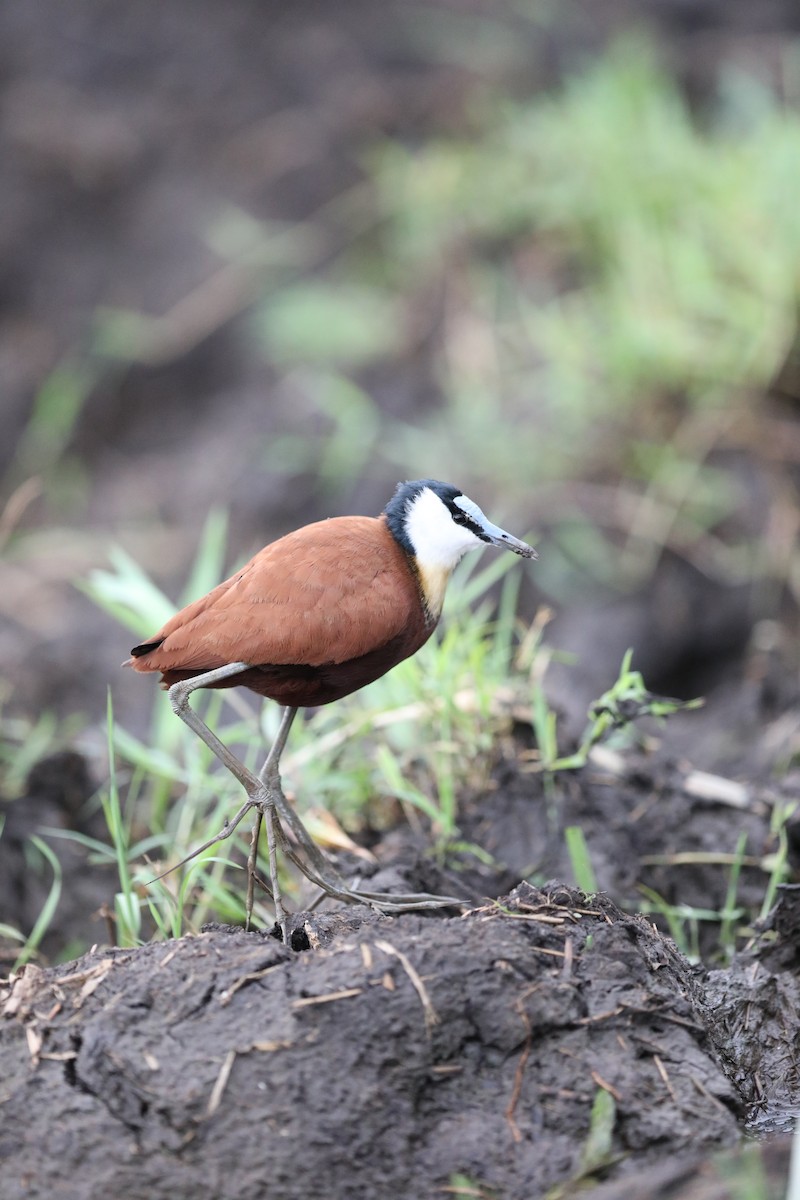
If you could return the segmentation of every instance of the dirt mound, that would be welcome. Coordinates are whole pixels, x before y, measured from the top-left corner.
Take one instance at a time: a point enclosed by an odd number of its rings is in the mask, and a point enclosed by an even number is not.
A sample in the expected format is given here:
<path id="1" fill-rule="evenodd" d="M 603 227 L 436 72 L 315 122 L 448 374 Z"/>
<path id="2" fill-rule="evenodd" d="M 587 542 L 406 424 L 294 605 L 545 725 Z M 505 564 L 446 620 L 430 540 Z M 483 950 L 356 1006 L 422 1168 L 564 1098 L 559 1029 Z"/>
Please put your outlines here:
<path id="1" fill-rule="evenodd" d="M 586 1174 L 619 1176 L 663 1157 L 737 1142 L 739 1103 L 706 1036 L 702 991 L 695 972 L 669 942 L 642 918 L 623 915 L 610 901 L 554 886 L 541 891 L 522 884 L 502 903 L 455 918 L 379 918 L 366 909 L 300 919 L 315 953 L 293 953 L 268 936 L 217 928 L 167 945 L 93 952 L 65 968 L 27 969 L 9 991 L 2 1031 L 4 1196 L 121 1197 L 230 1197 L 331 1195 L 427 1198 L 465 1179 L 508 1197 L 538 1197 L 554 1184 Z"/>

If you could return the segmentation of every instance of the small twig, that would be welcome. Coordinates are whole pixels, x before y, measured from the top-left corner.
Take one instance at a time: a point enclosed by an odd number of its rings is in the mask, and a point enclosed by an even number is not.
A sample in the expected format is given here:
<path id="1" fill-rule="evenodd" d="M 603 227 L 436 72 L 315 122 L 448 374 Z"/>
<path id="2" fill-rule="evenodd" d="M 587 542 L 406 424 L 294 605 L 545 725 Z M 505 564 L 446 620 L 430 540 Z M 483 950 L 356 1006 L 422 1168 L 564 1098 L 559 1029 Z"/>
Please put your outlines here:
<path id="1" fill-rule="evenodd" d="M 271 964 L 271 965 L 257 972 L 248 973 L 236 979 L 232 985 L 221 992 L 219 998 L 220 1005 L 225 1006 L 229 1004 L 233 997 L 239 989 L 250 983 L 261 979 L 271 972 L 283 966 L 282 962 Z"/>
<path id="2" fill-rule="evenodd" d="M 759 867 L 763 865 L 763 859 L 755 856 L 744 856 L 730 852 L 686 851 L 672 854 L 642 856 L 639 860 L 640 864 L 650 865 L 669 866 L 715 865 L 726 866 L 737 864 L 750 867 Z"/>
<path id="3" fill-rule="evenodd" d="M 684 793 L 697 799 L 719 804 L 742 810 L 747 810 L 753 807 L 754 801 L 750 790 L 739 782 L 717 774 L 694 769 L 686 774 L 681 785 Z M 590 764 L 616 778 L 624 776 L 628 768 L 628 763 L 624 754 L 603 745 L 592 747 L 588 756 Z"/>
<path id="4" fill-rule="evenodd" d="M 624 776 L 627 769 L 627 762 L 624 755 L 606 745 L 601 744 L 592 746 L 587 756 L 589 765 L 615 778 Z"/>
<path id="5" fill-rule="evenodd" d="M 462 1197 L 477 1198 L 477 1200 L 487 1200 L 488 1194 L 483 1188 L 463 1185 L 441 1186 L 438 1191 L 445 1194 L 457 1197 Z"/>
<path id="6" fill-rule="evenodd" d="M 569 980 L 572 974 L 574 959 L 574 945 L 572 937 L 568 936 L 565 941 L 564 957 L 564 961 L 562 969 L 562 979 Z"/>
<path id="7" fill-rule="evenodd" d="M 503 916 L 510 919 L 529 921 L 559 927 L 563 926 L 566 922 L 565 918 L 549 917 L 545 915 L 533 912 L 516 912 L 505 909 L 501 906 L 498 907 Z"/>
<path id="8" fill-rule="evenodd" d="M 314 1005 L 327 1003 L 359 995 L 363 993 L 363 988 L 349 988 L 327 994 L 320 996 L 307 997 L 296 1000 L 292 1002 L 292 1008 L 300 1008 Z"/>
<path id="9" fill-rule="evenodd" d="M 82 984 L 94 979 L 99 974 L 104 975 L 113 963 L 113 959 L 105 958 L 99 963 L 88 969 L 70 974 L 60 976 L 52 981 L 54 985 L 61 986 L 66 986 Z"/>
<path id="10" fill-rule="evenodd" d="M 255 1042 L 250 1045 L 249 1050 L 257 1052 L 270 1053 L 283 1049 L 291 1049 L 295 1043 L 289 1040 L 270 1040 Z"/>
<path id="11" fill-rule="evenodd" d="M 206 1110 L 206 1119 L 210 1118 L 218 1109 L 232 1070 L 237 1053 L 236 1049 L 230 1049 L 223 1062 L 209 1098 Z"/>
<path id="12" fill-rule="evenodd" d="M 400 951 L 390 943 L 385 941 L 376 941 L 374 945 L 385 953 L 395 957 L 399 960 L 411 983 L 418 995 L 422 1004 L 425 1016 L 425 1024 L 429 1032 L 432 1027 L 439 1023 L 440 1019 L 431 1001 L 427 991 L 419 975 L 405 954 Z"/>
<path id="13" fill-rule="evenodd" d="M 508 1122 L 513 1140 L 518 1144 L 522 1139 L 522 1135 L 516 1122 L 514 1114 L 520 1097 L 525 1069 L 530 1053 L 532 1042 L 532 1028 L 528 1015 L 520 1002 L 515 1006 L 526 1029 L 525 1043 L 516 1067 L 511 1097 L 504 1114 Z"/>
<path id="14" fill-rule="evenodd" d="M 672 1085 L 665 1067 L 659 1055 L 655 1054 L 653 1059 L 659 1074 L 669 1093 L 673 1101 L 677 1104 L 678 1098 Z"/>
<path id="15" fill-rule="evenodd" d="M 704 1032 L 704 1026 L 687 1018 L 683 1018 L 662 1009 L 639 1006 L 624 1003 L 620 1006 L 624 1011 L 650 1018 L 655 1017 L 659 1020 L 670 1022 L 684 1028 L 700 1033 Z"/>
<path id="16" fill-rule="evenodd" d="M 42 1034 L 36 1026 L 30 1025 L 25 1028 L 25 1035 L 28 1049 L 31 1060 L 31 1067 L 39 1066 L 40 1054 L 44 1039 Z"/>
<path id="17" fill-rule="evenodd" d="M 464 1185 L 449 1185 L 440 1187 L 438 1191 L 442 1193 L 456 1197 L 461 1197 L 476 1198 L 476 1200 L 489 1200 L 489 1194 L 483 1188 Z"/>
<path id="18" fill-rule="evenodd" d="M 689 1078 L 694 1086 L 701 1095 L 710 1102 L 714 1104 L 721 1112 L 728 1112 L 726 1105 L 716 1096 L 706 1088 L 702 1081 L 690 1072 Z"/>
<path id="19" fill-rule="evenodd" d="M 180 948 L 180 943 L 176 943 L 160 961 L 159 961 L 157 969 L 162 969 L 174 959 L 178 953 Z"/>
<path id="20" fill-rule="evenodd" d="M 98 964 L 86 971 L 60 977 L 53 981 L 54 985 L 62 987 L 82 985 L 79 992 L 72 1000 L 73 1007 L 78 1010 L 83 1004 L 104 981 L 114 965 L 114 960 L 110 958 L 104 958 Z"/>
<path id="21" fill-rule="evenodd" d="M 574 1024 L 579 1025 L 589 1025 L 611 1019 L 620 1015 L 626 1010 L 622 1005 L 614 1009 L 605 1011 L 590 1017 L 579 1018 L 575 1020 Z"/>
<path id="22" fill-rule="evenodd" d="M 617 1102 L 621 1102 L 623 1098 L 620 1092 L 612 1085 L 605 1080 L 593 1069 L 590 1073 L 593 1080 L 597 1086 L 610 1094 Z"/>
<path id="23" fill-rule="evenodd" d="M 689 772 L 683 782 L 683 791 L 697 798 L 744 810 L 748 809 L 752 803 L 749 791 L 744 785 L 728 778 L 695 769 Z"/>

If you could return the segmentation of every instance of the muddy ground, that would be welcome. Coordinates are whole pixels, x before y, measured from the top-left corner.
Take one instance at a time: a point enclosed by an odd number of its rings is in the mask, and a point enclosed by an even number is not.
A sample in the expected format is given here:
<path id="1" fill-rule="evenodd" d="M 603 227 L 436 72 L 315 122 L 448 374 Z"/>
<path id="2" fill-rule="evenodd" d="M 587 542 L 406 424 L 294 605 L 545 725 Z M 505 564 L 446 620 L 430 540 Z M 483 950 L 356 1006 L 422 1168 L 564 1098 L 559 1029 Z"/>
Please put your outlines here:
<path id="1" fill-rule="evenodd" d="M 588 702 L 612 682 L 628 644 L 654 691 L 707 698 L 705 709 L 678 717 L 634 752 L 600 754 L 549 792 L 530 770 L 531 728 L 517 720 L 496 747 L 490 789 L 462 799 L 462 834 L 493 854 L 492 870 L 466 860 L 443 873 L 404 826 L 375 843 L 377 885 L 463 894 L 467 911 L 381 920 L 363 907 L 296 915 L 291 951 L 265 932 L 211 928 L 195 939 L 116 950 L 103 912 L 116 890 L 115 872 L 89 868 L 78 844 L 56 842 L 65 882 L 40 960 L 3 987 L 0 1029 L 0 1196 L 257 1198 L 476 1196 L 496 1200 L 552 1196 L 728 1198 L 753 1169 L 744 1136 L 769 1137 L 760 1166 L 784 1195 L 788 1130 L 798 1107 L 798 910 L 791 884 L 768 920 L 740 937 L 734 962 L 719 959 L 717 926 L 699 926 L 700 966 L 680 954 L 658 914 L 640 916 L 646 887 L 670 903 L 722 910 L 740 834 L 748 843 L 734 903 L 755 918 L 777 843 L 773 812 L 800 799 L 796 614 L 666 555 L 645 591 L 614 603 L 589 595 L 554 621 L 554 642 L 578 656 L 579 671 L 553 666 L 546 682 L 566 742 L 579 735 Z M 572 6 L 563 26 L 506 18 L 521 57 L 479 70 L 415 53 L 404 4 L 287 5 L 247 3 L 147 3 L 121 11 L 97 0 L 72 4 L 67 51 L 51 5 L 12 0 L 1 8 L 0 353 L 7 494 L 30 465 L 23 439 L 34 389 L 53 367 L 90 341 L 94 309 L 104 304 L 167 312 L 219 265 L 199 233 L 227 200 L 265 219 L 308 215 L 358 177 L 357 149 L 371 132 L 458 128 L 472 91 L 495 71 L 519 94 L 549 87 L 631 21 L 647 24 L 691 95 L 702 102 L 722 66 L 748 67 L 772 82 L 797 15 L 791 4 L 598 3 Z M 100 371 L 64 451 L 85 470 L 87 498 L 76 528 L 35 499 L 20 519 L 37 552 L 2 564 L 0 650 L 14 711 L 32 719 L 50 709 L 100 722 L 110 679 L 122 723 L 144 730 L 150 701 L 115 670 L 130 644 L 70 583 L 104 558 L 112 532 L 175 595 L 210 502 L 227 499 L 236 553 L 331 509 L 313 474 L 278 482 L 258 467 L 258 441 L 286 427 L 287 409 L 234 311 L 203 335 L 170 347 L 159 363 Z M 0 920 L 30 931 L 49 886 L 27 867 L 26 839 L 46 826 L 103 836 L 102 822 L 87 803 L 100 779 L 91 738 L 46 752 L 2 811 Z M 366 380 L 381 404 L 411 419 L 434 395 L 424 362 L 409 362 L 398 377 Z M 589 900 L 562 881 L 571 879 L 562 833 L 568 824 L 585 830 L 602 895 Z M 750 535 L 766 524 L 773 458 L 768 454 L 742 463 Z M 378 511 L 388 481 L 368 478 L 338 498 L 342 511 Z M 800 867 L 800 827 L 788 821 L 791 878 Z M 783 397 L 780 410 L 791 446 L 798 413 Z"/>
<path id="2" fill-rule="evenodd" d="M 59 968 L 29 967 L 2 995 L 3 1197 L 197 1196 L 200 1200 L 269 1195 L 427 1198 L 447 1194 L 514 1197 L 589 1195 L 595 1197 L 726 1196 L 725 1169 L 708 1161 L 709 1153 L 740 1144 L 745 1095 L 757 1080 L 762 1101 L 796 1081 L 796 977 L 753 956 L 735 981 L 718 973 L 710 982 L 642 917 L 623 914 L 606 896 L 592 899 L 555 883 L 539 890 L 523 883 L 505 898 L 459 916 L 385 918 L 359 906 L 343 914 L 295 917 L 292 950 L 270 937 L 217 926 L 197 937 L 130 950 L 98 950 Z M 774 1196 L 782 1195 L 783 1153 L 777 1144 L 768 1160 L 776 1168 Z M 750 1049 L 756 1023 L 762 1036 L 755 1074 Z M 796 941 L 794 918 L 782 932 Z"/>

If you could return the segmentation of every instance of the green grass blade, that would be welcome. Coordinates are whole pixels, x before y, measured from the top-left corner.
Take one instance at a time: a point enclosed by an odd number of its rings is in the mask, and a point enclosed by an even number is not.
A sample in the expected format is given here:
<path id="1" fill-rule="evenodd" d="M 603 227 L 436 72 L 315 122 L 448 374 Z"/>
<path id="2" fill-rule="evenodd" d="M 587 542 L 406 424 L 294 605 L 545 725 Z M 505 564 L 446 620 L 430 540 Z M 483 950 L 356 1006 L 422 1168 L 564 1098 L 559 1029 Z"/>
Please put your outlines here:
<path id="1" fill-rule="evenodd" d="M 30 841 L 49 864 L 54 874 L 47 897 L 35 922 L 33 928 L 14 965 L 15 971 L 34 956 L 48 930 L 59 903 L 62 885 L 62 870 L 60 862 L 51 847 L 41 838 L 36 835 L 31 835 Z"/>
<path id="2" fill-rule="evenodd" d="M 565 830 L 565 839 L 574 878 L 578 887 L 587 894 L 594 894 L 598 891 L 598 887 L 587 844 L 583 830 L 578 826 L 568 826 Z"/>

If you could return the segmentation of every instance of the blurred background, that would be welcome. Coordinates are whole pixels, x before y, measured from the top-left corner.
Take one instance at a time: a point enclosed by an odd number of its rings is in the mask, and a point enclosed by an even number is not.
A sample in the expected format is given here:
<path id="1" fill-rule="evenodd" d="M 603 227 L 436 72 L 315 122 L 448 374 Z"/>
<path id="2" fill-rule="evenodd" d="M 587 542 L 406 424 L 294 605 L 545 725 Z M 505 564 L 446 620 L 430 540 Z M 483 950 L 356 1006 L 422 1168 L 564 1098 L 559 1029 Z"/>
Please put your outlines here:
<path id="1" fill-rule="evenodd" d="M 684 698 L 704 693 L 711 701 L 684 746 L 702 766 L 738 761 L 763 704 L 784 716 L 795 704 L 800 367 L 800 12 L 790 0 L 440 0 L 285 4 L 264 0 L 141 0 L 127 6 L 105 0 L 6 0 L 0 8 L 0 573 L 0 696 L 7 795 L 21 795 L 30 766 L 56 749 L 91 745 L 112 687 L 118 720 L 140 734 L 147 728 L 154 688 L 118 669 L 134 640 L 85 590 L 121 550 L 175 600 L 183 593 L 209 513 L 227 513 L 226 571 L 271 539 L 307 521 L 337 513 L 381 511 L 397 479 L 432 476 L 455 482 L 506 528 L 536 537 L 541 557 L 521 590 L 522 612 L 552 608 L 548 639 L 572 658 L 568 676 L 555 664 L 549 683 L 567 730 L 580 728 L 588 701 L 611 683 L 628 645 L 651 688 Z M 799 738 L 793 718 L 781 730 L 783 760 L 792 761 Z"/>

